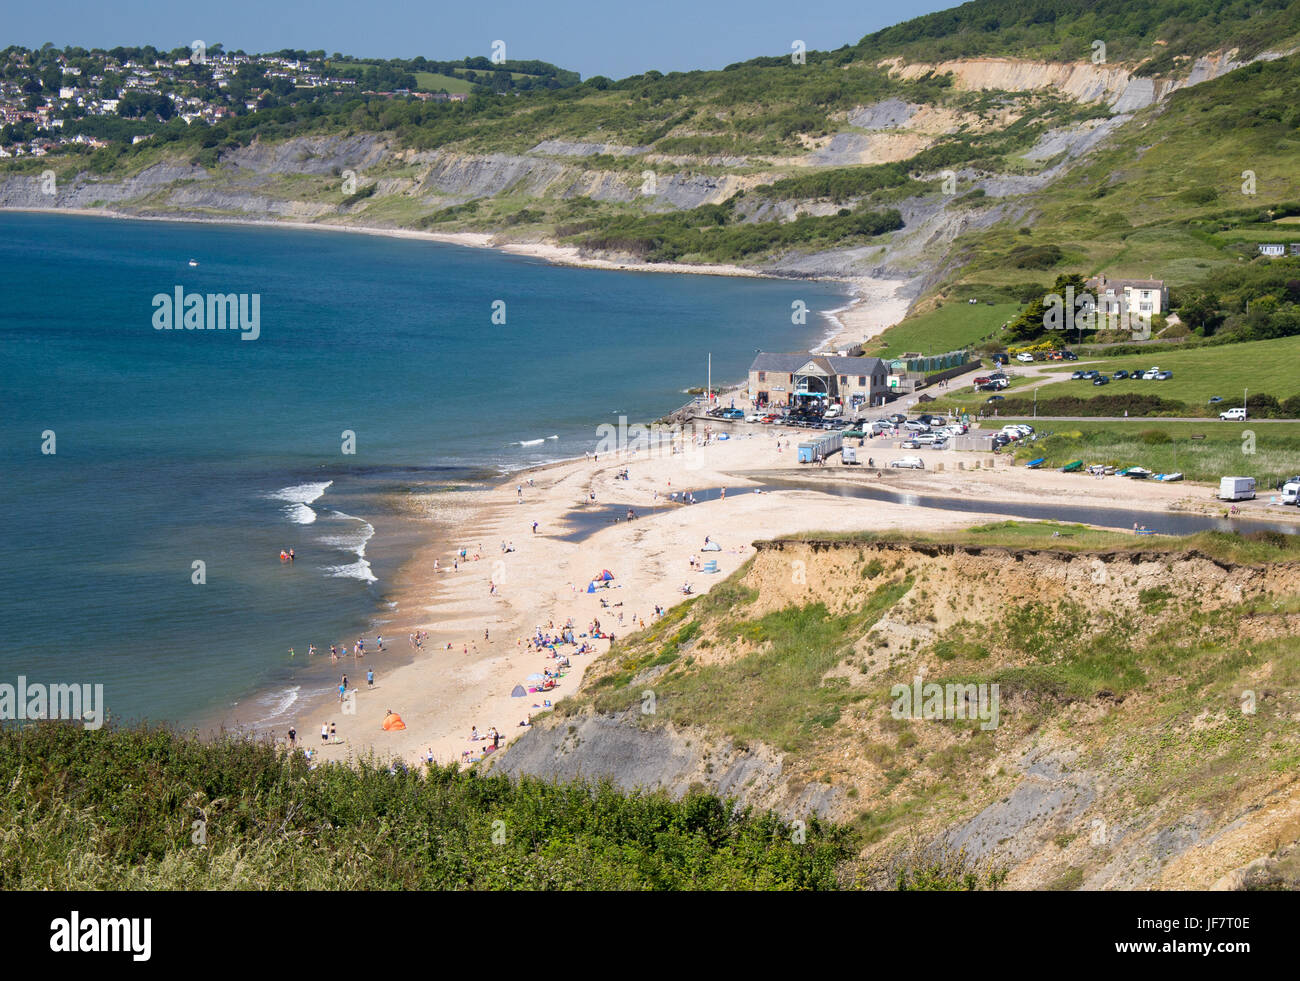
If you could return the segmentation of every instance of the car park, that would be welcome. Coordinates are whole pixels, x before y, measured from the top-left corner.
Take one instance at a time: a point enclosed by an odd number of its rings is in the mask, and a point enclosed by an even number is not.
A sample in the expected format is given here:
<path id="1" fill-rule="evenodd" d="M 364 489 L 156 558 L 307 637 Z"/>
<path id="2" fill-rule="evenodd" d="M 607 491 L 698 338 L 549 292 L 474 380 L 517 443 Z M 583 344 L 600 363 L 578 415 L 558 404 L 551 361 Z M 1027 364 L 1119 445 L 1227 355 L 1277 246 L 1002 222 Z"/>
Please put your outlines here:
<path id="1" fill-rule="evenodd" d="M 890 466 L 894 468 L 924 469 L 924 463 L 920 457 L 914 456 L 907 456 L 891 461 Z"/>

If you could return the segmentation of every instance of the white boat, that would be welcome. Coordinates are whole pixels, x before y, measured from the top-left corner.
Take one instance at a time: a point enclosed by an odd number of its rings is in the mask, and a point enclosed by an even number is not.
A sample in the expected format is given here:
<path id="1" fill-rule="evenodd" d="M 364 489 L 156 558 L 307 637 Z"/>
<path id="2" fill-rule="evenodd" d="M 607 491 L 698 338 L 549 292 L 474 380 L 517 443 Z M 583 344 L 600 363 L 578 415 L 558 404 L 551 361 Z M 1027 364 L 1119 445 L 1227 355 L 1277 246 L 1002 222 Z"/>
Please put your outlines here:
<path id="1" fill-rule="evenodd" d="M 1152 476 L 1153 472 L 1141 467 L 1130 467 L 1124 475 L 1131 478 L 1138 479 L 1144 479 Z"/>
<path id="2" fill-rule="evenodd" d="M 188 263 L 189 267 L 196 267 L 200 264 L 194 259 L 190 259 Z"/>

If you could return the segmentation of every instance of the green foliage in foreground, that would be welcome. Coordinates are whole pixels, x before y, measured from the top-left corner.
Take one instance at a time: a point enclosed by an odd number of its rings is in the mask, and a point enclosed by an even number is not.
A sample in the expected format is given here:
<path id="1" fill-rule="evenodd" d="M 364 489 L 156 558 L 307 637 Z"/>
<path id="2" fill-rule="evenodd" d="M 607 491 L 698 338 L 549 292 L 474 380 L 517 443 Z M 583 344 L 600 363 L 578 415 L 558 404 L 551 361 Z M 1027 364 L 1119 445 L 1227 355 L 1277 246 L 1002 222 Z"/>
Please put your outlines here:
<path id="1" fill-rule="evenodd" d="M 805 844 L 793 844 L 792 828 L 772 815 L 735 810 L 729 802 L 701 792 L 676 803 L 661 794 L 623 794 L 608 785 L 556 784 L 433 767 L 420 773 L 373 764 L 326 765 L 310 771 L 302 757 L 262 743 L 232 739 L 209 744 L 159 728 L 108 728 L 93 733 L 64 723 L 0 729 L 0 889 L 830 889 L 840 886 L 854 852 L 849 830 L 808 818 Z M 195 821 L 205 821 L 206 845 L 194 844 Z"/>

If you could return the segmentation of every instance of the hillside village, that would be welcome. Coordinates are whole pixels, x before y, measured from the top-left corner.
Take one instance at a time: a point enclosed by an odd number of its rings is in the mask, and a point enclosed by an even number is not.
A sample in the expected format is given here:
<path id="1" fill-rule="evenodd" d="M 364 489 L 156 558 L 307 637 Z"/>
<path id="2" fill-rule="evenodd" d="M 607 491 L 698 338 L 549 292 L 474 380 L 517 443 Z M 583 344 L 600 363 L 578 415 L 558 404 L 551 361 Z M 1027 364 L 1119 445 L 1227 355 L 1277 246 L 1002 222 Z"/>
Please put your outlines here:
<path id="1" fill-rule="evenodd" d="M 377 91 L 335 66 L 328 66 L 324 51 L 271 54 L 249 54 L 204 48 L 197 46 L 161 52 L 151 47 L 87 51 L 70 48 L 57 53 L 48 47 L 36 52 L 13 46 L 0 53 L 0 158 L 42 157 L 64 146 L 101 148 L 122 137 L 136 144 L 148 139 L 152 128 L 173 120 L 214 125 L 225 119 L 275 107 L 284 99 L 329 99 L 361 95 L 380 98 L 410 98 L 422 101 L 466 101 L 468 92 L 416 91 L 413 78 L 407 86 Z M 464 59 L 467 64 L 485 59 Z"/>

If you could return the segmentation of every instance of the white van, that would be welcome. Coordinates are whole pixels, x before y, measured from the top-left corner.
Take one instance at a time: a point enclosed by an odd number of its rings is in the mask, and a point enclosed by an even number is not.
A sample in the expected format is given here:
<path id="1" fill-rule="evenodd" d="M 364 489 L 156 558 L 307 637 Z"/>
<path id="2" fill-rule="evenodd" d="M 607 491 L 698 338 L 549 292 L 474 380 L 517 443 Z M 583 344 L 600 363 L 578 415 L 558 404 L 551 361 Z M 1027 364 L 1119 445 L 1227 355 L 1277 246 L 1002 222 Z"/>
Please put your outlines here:
<path id="1" fill-rule="evenodd" d="M 1235 407 L 1219 413 L 1219 418 L 1224 421 L 1240 421 L 1248 419 L 1247 409 L 1243 407 Z"/>
<path id="2" fill-rule="evenodd" d="M 823 418 L 828 419 L 832 419 L 837 418 L 841 415 L 843 410 L 841 405 L 837 404 L 833 404 L 827 408 L 823 414 Z"/>
<path id="3" fill-rule="evenodd" d="M 1226 476 L 1221 478 L 1220 486 L 1218 494 L 1218 499 L 1229 501 L 1254 499 L 1256 495 L 1256 480 L 1252 477 Z"/>
<path id="4" fill-rule="evenodd" d="M 1300 476 L 1296 476 L 1287 480 L 1283 485 L 1280 498 L 1280 504 L 1300 505 Z"/>

